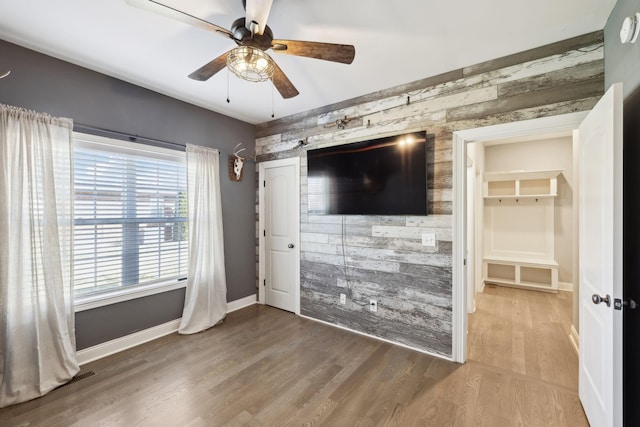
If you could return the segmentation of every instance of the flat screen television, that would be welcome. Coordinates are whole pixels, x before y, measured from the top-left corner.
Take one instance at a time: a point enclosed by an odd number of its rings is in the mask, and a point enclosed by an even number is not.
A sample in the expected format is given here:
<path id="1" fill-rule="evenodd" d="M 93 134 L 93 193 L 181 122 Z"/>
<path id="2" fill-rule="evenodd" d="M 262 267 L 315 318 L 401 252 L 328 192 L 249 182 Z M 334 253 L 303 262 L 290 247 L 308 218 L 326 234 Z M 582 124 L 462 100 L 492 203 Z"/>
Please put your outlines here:
<path id="1" fill-rule="evenodd" d="M 348 214 L 371 215 L 427 215 L 427 154 L 426 131 L 417 132 L 308 151 L 308 200 L 309 214 L 325 214 L 344 215 Z"/>

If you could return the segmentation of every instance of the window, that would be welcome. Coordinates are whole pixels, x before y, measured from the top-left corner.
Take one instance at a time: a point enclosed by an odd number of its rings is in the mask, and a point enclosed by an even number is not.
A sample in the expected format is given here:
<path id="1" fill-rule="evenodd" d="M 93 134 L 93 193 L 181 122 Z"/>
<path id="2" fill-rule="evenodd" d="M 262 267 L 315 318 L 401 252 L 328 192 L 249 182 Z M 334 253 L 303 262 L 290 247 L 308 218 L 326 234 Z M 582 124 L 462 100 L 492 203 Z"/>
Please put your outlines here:
<path id="1" fill-rule="evenodd" d="M 186 278 L 188 253 L 186 176 L 185 153 L 177 151 L 76 133 L 74 137 L 74 292 L 76 301 L 113 295 L 114 293 L 171 283 Z"/>
<path id="2" fill-rule="evenodd" d="M 324 175 L 322 176 L 312 176 L 308 177 L 308 209 L 310 213 L 321 214 L 327 214 L 329 210 L 331 193 L 330 192 L 330 180 L 329 176 Z"/>

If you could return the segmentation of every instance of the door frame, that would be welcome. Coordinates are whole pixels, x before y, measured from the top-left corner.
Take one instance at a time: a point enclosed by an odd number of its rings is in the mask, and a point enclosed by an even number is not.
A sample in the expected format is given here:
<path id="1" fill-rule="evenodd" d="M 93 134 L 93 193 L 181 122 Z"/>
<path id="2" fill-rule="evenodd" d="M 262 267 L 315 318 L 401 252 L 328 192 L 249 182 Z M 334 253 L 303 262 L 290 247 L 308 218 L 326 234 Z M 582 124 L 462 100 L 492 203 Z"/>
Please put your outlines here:
<path id="1" fill-rule="evenodd" d="M 296 207 L 294 217 L 295 226 L 294 253 L 294 270 L 295 278 L 294 282 L 295 306 L 295 314 L 300 316 L 300 157 L 293 157 L 283 159 L 261 162 L 258 165 L 258 227 L 256 231 L 258 238 L 258 303 L 265 305 L 265 299 L 265 239 L 264 234 L 260 231 L 265 229 L 265 196 L 264 185 L 259 184 L 264 181 L 266 169 L 287 166 L 294 166 L 295 174 L 295 181 L 293 198 Z"/>
<path id="2" fill-rule="evenodd" d="M 467 283 L 467 313 L 474 313 L 476 308 L 475 303 L 475 299 L 477 291 L 477 267 L 476 262 L 478 257 L 477 248 L 477 236 L 479 233 L 475 219 L 478 216 L 476 198 L 477 194 L 476 183 L 476 177 L 477 171 L 475 162 L 467 155 L 466 192 L 467 195 L 465 208 L 466 210 L 466 232 L 465 232 L 467 247 L 466 246 L 467 261 L 466 266 L 467 270 L 465 279 Z M 469 191 L 469 185 L 471 185 L 471 191 Z M 471 219 L 468 217 L 471 213 Z"/>
<path id="3" fill-rule="evenodd" d="M 529 120 L 458 131 L 453 133 L 453 199 L 452 214 L 453 228 L 452 279 L 453 283 L 452 292 L 452 358 L 454 362 L 463 363 L 467 360 L 467 287 L 465 260 L 467 234 L 466 225 L 466 197 L 467 143 L 528 136 L 538 134 L 572 131 L 578 127 L 589 111 L 584 111 Z"/>

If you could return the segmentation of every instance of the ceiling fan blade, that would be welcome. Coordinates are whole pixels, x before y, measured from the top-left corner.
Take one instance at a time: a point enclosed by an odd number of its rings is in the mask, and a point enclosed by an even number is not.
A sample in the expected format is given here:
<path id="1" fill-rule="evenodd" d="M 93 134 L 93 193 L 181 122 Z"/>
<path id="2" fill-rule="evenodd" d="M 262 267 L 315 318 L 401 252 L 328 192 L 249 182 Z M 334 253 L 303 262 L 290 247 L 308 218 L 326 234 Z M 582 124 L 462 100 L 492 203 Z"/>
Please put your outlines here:
<path id="1" fill-rule="evenodd" d="M 265 29 L 267 21 L 273 1 L 274 0 L 246 0 L 245 8 L 246 12 L 246 16 L 245 25 L 248 30 L 252 31 L 251 23 L 255 21 L 258 25 L 256 34 L 262 35 Z"/>
<path id="2" fill-rule="evenodd" d="M 221 34 L 229 38 L 233 39 L 232 33 L 228 30 L 209 22 L 174 8 L 159 1 L 151 0 L 125 0 L 126 3 L 132 6 L 158 14 L 194 26 L 213 32 Z"/>
<path id="3" fill-rule="evenodd" d="M 297 96 L 299 92 L 280 68 L 277 64 L 274 63 L 275 67 L 275 71 L 271 79 L 275 87 L 284 99 L 288 99 Z"/>
<path id="4" fill-rule="evenodd" d="M 348 64 L 353 62 L 355 55 L 355 47 L 352 45 L 337 44 L 305 41 L 287 40 L 273 40 L 271 46 L 274 52 L 299 56 L 307 57 Z"/>
<path id="5" fill-rule="evenodd" d="M 227 66 L 227 56 L 230 52 L 228 51 L 206 64 L 189 75 L 188 77 L 194 80 L 202 81 L 206 81 L 218 72 Z"/>

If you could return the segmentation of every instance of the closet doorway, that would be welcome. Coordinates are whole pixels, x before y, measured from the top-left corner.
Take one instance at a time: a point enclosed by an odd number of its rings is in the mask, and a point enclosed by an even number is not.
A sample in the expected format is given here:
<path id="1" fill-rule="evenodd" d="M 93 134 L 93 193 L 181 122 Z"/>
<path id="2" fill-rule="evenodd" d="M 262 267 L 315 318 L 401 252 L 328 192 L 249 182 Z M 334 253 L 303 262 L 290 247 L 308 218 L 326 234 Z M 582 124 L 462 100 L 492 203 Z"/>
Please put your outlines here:
<path id="1" fill-rule="evenodd" d="M 453 234 L 454 238 L 453 257 L 453 291 L 454 361 L 467 362 L 467 324 L 465 251 L 467 238 L 465 225 L 466 197 L 465 163 L 468 143 L 517 138 L 579 129 L 579 134 L 573 131 L 575 152 L 579 153 L 580 163 L 574 159 L 573 165 L 581 185 L 574 194 L 580 193 L 574 200 L 579 198 L 579 219 L 574 221 L 574 228 L 580 223 L 579 233 L 573 232 L 580 244 L 579 286 L 574 290 L 579 304 L 574 303 L 573 318 L 579 313 L 580 326 L 574 320 L 573 325 L 585 328 L 580 337 L 579 384 L 579 398 L 574 386 L 570 389 L 554 382 L 558 380 L 555 374 L 547 372 L 529 381 L 529 391 L 524 393 L 524 398 L 546 396 L 540 406 L 564 408 L 571 411 L 589 409 L 589 420 L 608 419 L 612 425 L 620 423 L 622 386 L 622 288 L 622 259 L 615 254 L 622 253 L 622 90 L 620 84 L 614 84 L 590 112 L 577 113 L 454 132 L 453 137 Z M 508 377 L 507 389 L 521 394 L 529 376 L 500 368 L 491 368 Z M 534 267 L 519 259 L 514 262 L 511 285 L 522 285 L 522 268 Z M 539 368 L 561 363 L 550 354 L 543 352 L 535 354 L 537 348 L 533 347 L 535 357 L 539 360 Z M 507 264 L 501 254 L 489 253 L 494 259 L 483 258 L 483 262 L 501 265 Z M 518 181 L 525 178 L 519 176 L 510 176 L 515 181 L 513 198 L 520 196 Z M 524 337 L 523 341 L 533 340 L 537 345 L 542 338 L 534 332 L 531 337 Z M 563 390 L 569 393 L 564 400 L 566 406 L 557 400 Z M 506 273 L 488 275 L 504 282 Z M 498 186 L 498 197 L 503 198 L 505 189 Z M 538 384 L 547 388 L 546 394 L 540 393 Z M 503 236 L 498 233 L 493 236 L 499 243 Z M 528 271 L 525 285 L 532 281 Z M 500 243 L 489 248 L 505 248 Z M 554 189 L 553 184 L 548 184 L 550 194 Z M 537 379 L 544 375 L 551 380 Z M 483 196 L 489 192 L 485 187 Z"/>
<path id="2" fill-rule="evenodd" d="M 578 389 L 578 359 L 569 339 L 569 331 L 573 324 L 573 283 L 578 283 L 574 276 L 574 250 L 575 244 L 573 223 L 577 223 L 577 213 L 574 209 L 574 196 L 577 181 L 574 169 L 574 147 L 572 131 L 548 133 L 471 143 L 467 145 L 467 213 L 471 202 L 475 209 L 473 218 L 467 217 L 467 241 L 477 242 L 474 259 L 466 265 L 477 265 L 479 274 L 467 275 L 475 280 L 468 285 L 468 292 L 473 288 L 474 311 L 468 315 L 468 360 L 518 375 L 523 375 L 561 387 Z M 479 179 L 471 180 L 469 164 L 473 165 L 472 171 Z"/>
<path id="3" fill-rule="evenodd" d="M 454 240 L 453 251 L 453 282 L 457 284 L 453 289 L 453 360 L 462 363 L 467 362 L 467 324 L 469 308 L 473 304 L 466 304 L 471 292 L 474 296 L 477 291 L 469 292 L 468 282 L 481 287 L 482 279 L 471 279 L 467 281 L 467 236 L 466 232 L 467 190 L 467 169 L 469 148 L 473 151 L 474 144 L 479 142 L 498 141 L 504 142 L 510 139 L 518 142 L 555 137 L 565 137 L 571 135 L 577 129 L 587 113 L 579 112 L 568 114 L 453 132 L 453 193 L 454 198 L 453 229 Z M 484 233 L 475 233 L 476 261 L 484 249 Z M 484 159 L 474 157 L 477 171 L 484 173 Z M 477 209 L 476 218 L 482 217 L 485 209 Z M 478 180 L 476 187 L 484 187 L 483 177 Z M 476 272 L 483 268 L 483 263 L 476 262 Z M 577 309 L 572 317 L 577 318 Z M 577 217 L 574 225 L 577 229 Z M 577 271 L 571 275 L 577 277 Z M 483 276 L 480 271 L 476 276 Z M 480 219 L 483 228 L 484 220 Z M 476 222 L 476 230 L 480 228 Z M 525 270 L 525 276 L 530 273 Z"/>

